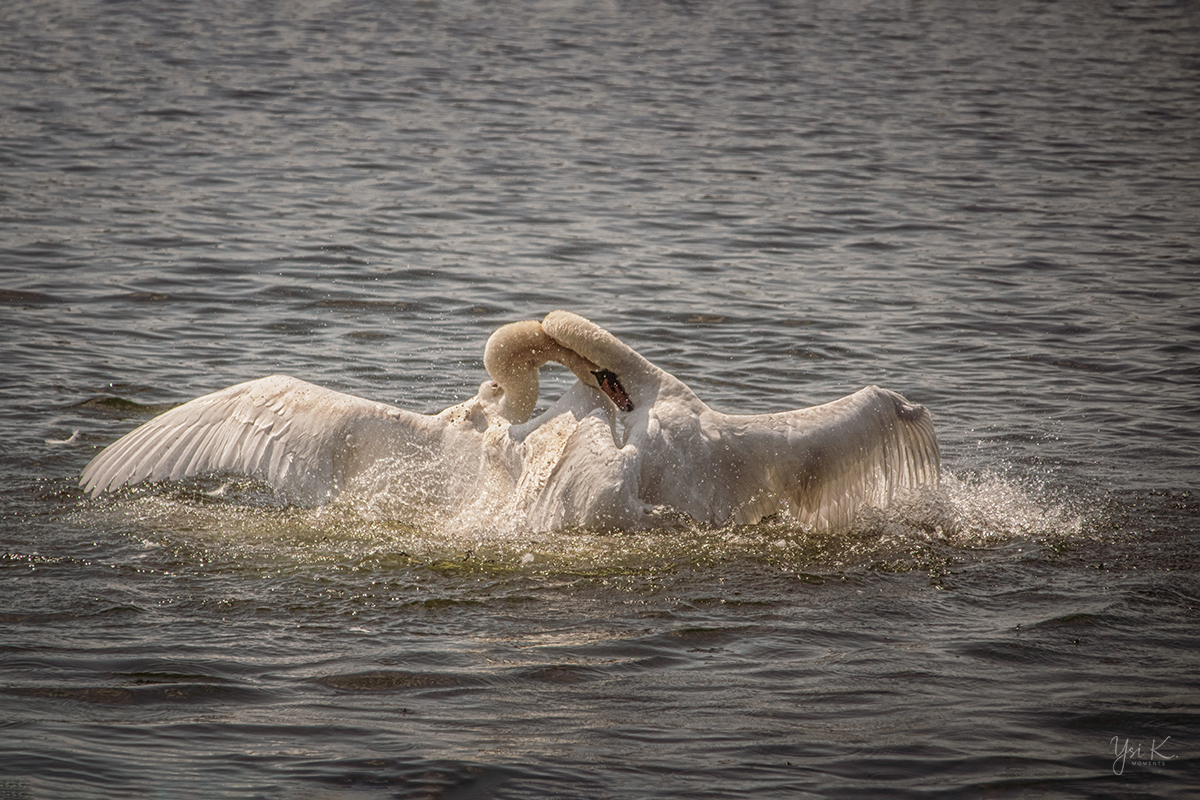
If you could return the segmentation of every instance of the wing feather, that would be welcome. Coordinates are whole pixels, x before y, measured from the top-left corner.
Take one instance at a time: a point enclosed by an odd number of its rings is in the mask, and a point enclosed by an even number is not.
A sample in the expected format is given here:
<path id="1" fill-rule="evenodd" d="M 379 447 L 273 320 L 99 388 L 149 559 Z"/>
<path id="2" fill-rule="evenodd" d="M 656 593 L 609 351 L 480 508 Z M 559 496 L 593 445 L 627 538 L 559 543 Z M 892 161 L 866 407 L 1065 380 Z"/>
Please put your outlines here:
<path id="1" fill-rule="evenodd" d="M 407 444 L 428 447 L 440 436 L 442 426 L 429 417 L 327 389 L 288 376 L 278 375 L 244 383 L 192 400 L 153 419 L 118 440 L 95 457 L 82 472 L 81 485 L 92 495 L 144 480 L 177 479 L 225 470 L 262 480 L 280 492 L 304 503 L 319 503 L 335 496 L 349 478 L 381 456 L 393 454 Z"/>
<path id="2" fill-rule="evenodd" d="M 871 386 L 838 401 L 811 409 L 822 424 L 800 434 L 796 451 L 806 463 L 796 463 L 801 479 L 795 482 L 793 491 L 785 495 L 784 508 L 801 520 L 822 527 L 846 526 L 863 506 L 883 507 L 892 502 L 898 493 L 924 486 L 937 486 L 939 470 L 939 454 L 931 419 L 925 409 L 908 403 L 899 394 Z"/>
<path id="3" fill-rule="evenodd" d="M 776 414 L 726 418 L 727 434 L 717 459 L 724 484 L 724 501 L 713 500 L 714 507 L 733 509 L 726 518 L 717 513 L 712 522 L 754 523 L 771 514 L 786 513 L 802 523 L 818 528 L 846 527 L 863 506 L 886 506 L 901 492 L 923 486 L 937 486 L 939 471 L 939 453 L 931 418 L 924 408 L 910 404 L 897 394 L 872 385 L 829 404 Z"/>

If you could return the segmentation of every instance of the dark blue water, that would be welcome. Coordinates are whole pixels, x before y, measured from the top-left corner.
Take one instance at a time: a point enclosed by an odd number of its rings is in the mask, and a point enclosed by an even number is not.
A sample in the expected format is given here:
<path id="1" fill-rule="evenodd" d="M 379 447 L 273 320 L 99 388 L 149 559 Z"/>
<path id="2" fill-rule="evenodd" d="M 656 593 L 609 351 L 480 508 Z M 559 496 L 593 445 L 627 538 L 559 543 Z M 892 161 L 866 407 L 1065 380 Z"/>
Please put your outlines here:
<path id="1" fill-rule="evenodd" d="M 0 7 L 0 571 L 0 797 L 520 798 L 741 797 L 1191 797 L 1200 782 L 1200 470 L 1200 6 L 1193 2 L 931 3 L 80 3 L 37 0 Z M 173 403 L 276 371 L 427 413 L 475 394 L 486 337 L 502 323 L 572 309 L 608 328 L 720 409 L 748 414 L 824 402 L 876 382 L 930 408 L 943 450 L 943 489 L 915 504 L 866 514 L 849 530 L 815 534 L 774 522 L 728 530 L 493 535 L 482 529 L 417 526 L 376 506 L 291 509 L 249 482 L 212 496 L 213 482 L 141 487 L 92 501 L 76 487 L 79 471 L 100 448 Z M 547 400 L 570 385 L 561 371 L 543 380 Z"/>

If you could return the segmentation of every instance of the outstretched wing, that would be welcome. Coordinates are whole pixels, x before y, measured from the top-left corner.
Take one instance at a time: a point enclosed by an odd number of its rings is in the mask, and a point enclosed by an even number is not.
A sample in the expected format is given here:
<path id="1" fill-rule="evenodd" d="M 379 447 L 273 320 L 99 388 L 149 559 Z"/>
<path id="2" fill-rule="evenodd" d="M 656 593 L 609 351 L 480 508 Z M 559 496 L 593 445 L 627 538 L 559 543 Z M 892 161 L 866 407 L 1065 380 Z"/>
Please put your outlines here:
<path id="1" fill-rule="evenodd" d="M 147 422 L 106 448 L 85 467 L 80 484 L 93 495 L 145 480 L 172 480 L 214 472 L 233 472 L 262 480 L 283 494 L 302 503 L 317 504 L 333 498 L 354 474 L 400 444 L 431 445 L 440 434 L 441 423 L 437 419 L 327 389 L 282 374 L 239 384 L 193 400 Z"/>
<path id="2" fill-rule="evenodd" d="M 923 407 L 910 404 L 900 395 L 872 385 L 851 395 L 823 405 L 776 414 L 725 418 L 730 421 L 745 420 L 745 425 L 733 422 L 721 460 L 727 479 L 730 520 L 739 523 L 753 523 L 768 515 L 785 512 L 800 522 L 818 528 L 847 526 L 863 506 L 885 507 L 899 491 L 938 485 L 940 453 L 930 415 Z"/>

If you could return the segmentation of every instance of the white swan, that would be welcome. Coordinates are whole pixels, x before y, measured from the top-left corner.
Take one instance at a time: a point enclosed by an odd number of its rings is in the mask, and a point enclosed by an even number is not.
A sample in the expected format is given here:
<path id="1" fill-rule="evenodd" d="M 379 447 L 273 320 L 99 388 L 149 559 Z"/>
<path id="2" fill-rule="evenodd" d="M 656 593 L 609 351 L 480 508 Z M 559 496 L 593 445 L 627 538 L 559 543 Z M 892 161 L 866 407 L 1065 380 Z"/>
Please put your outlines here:
<path id="1" fill-rule="evenodd" d="M 656 510 L 666 507 L 707 525 L 750 524 L 777 513 L 819 529 L 846 525 L 863 505 L 886 506 L 898 491 L 938 483 L 938 447 L 928 412 L 892 392 L 872 386 L 826 405 L 772 414 L 737 416 L 711 410 L 682 382 L 658 368 L 602 328 L 577 315 L 557 310 L 543 320 L 514 323 L 497 330 L 485 348 L 485 365 L 494 379 L 481 385 L 477 397 L 428 417 L 279 376 L 249 382 L 191 401 L 148 422 L 101 452 L 85 469 L 80 482 L 92 495 L 145 479 L 174 479 L 214 471 L 234 471 L 261 479 L 288 496 L 309 503 L 326 502 L 352 483 L 372 482 L 367 495 L 416 495 L 420 503 L 469 526 L 501 517 L 517 529 L 638 528 L 654 523 Z M 580 380 L 537 419 L 528 419 L 537 399 L 539 367 L 550 359 L 564 363 Z M 616 409 L 627 412 L 618 427 Z M 402 512 L 414 505 L 403 499 Z"/>
<path id="2" fill-rule="evenodd" d="M 896 393 L 872 386 L 825 405 L 771 414 L 739 416 L 713 411 L 679 380 L 655 366 L 605 330 L 570 312 L 556 311 L 542 321 L 543 330 L 564 347 L 618 376 L 632 404 L 621 437 L 603 412 L 581 418 L 528 515 L 533 527 L 552 529 L 575 526 L 626 528 L 639 525 L 655 507 L 669 507 L 707 525 L 755 523 L 769 515 L 781 514 L 814 528 L 846 526 L 863 505 L 885 506 L 898 491 L 938 484 L 939 452 L 930 416 L 924 408 L 911 405 Z"/>
<path id="3" fill-rule="evenodd" d="M 483 470 L 521 475 L 522 443 L 505 438 L 509 425 L 527 420 L 539 396 L 538 368 L 552 359 L 566 365 L 581 380 L 565 400 L 590 411 L 614 403 L 629 408 L 618 379 L 547 337 L 536 320 L 505 325 L 488 338 L 484 362 L 493 380 L 482 383 L 477 396 L 434 415 L 423 415 L 318 386 L 283 374 L 242 383 L 188 402 L 143 424 L 102 451 L 83 469 L 80 484 L 92 495 L 145 480 L 173 480 L 213 472 L 240 473 L 263 481 L 288 498 L 306 504 L 326 503 L 385 458 L 424 482 L 419 492 L 433 502 L 462 503 L 463 493 L 485 484 Z M 525 449 L 547 443 L 536 437 Z M 529 462 L 545 462 L 553 453 Z"/>

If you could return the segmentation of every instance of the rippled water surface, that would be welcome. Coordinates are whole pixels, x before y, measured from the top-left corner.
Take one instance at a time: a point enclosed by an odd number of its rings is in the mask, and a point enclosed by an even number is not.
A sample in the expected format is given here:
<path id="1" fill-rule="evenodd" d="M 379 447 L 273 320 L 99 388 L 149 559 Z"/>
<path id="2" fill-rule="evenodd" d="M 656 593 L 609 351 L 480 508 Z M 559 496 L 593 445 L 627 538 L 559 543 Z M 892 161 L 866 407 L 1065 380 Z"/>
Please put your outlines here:
<path id="1" fill-rule="evenodd" d="M 1200 783 L 1200 510 L 1196 498 L 1200 440 L 1200 6 L 1193 2 L 838 3 L 304 2 L 181 4 L 28 1 L 0 6 L 0 531 L 0 797 L 562 797 L 1190 797 Z M 671 524 L 643 533 L 496 534 L 485 526 L 441 530 L 349 502 L 311 511 L 284 506 L 258 485 L 218 480 L 136 488 L 92 501 L 76 487 L 79 471 L 100 448 L 171 404 L 276 371 L 426 413 L 474 395 L 492 329 L 568 308 L 605 326 L 723 410 L 756 413 L 828 401 L 875 382 L 931 409 L 943 451 L 943 487 L 901 507 L 865 513 L 851 530 L 814 534 L 778 522 L 718 531 Z M 544 381 L 547 399 L 570 385 L 561 371 Z"/>

